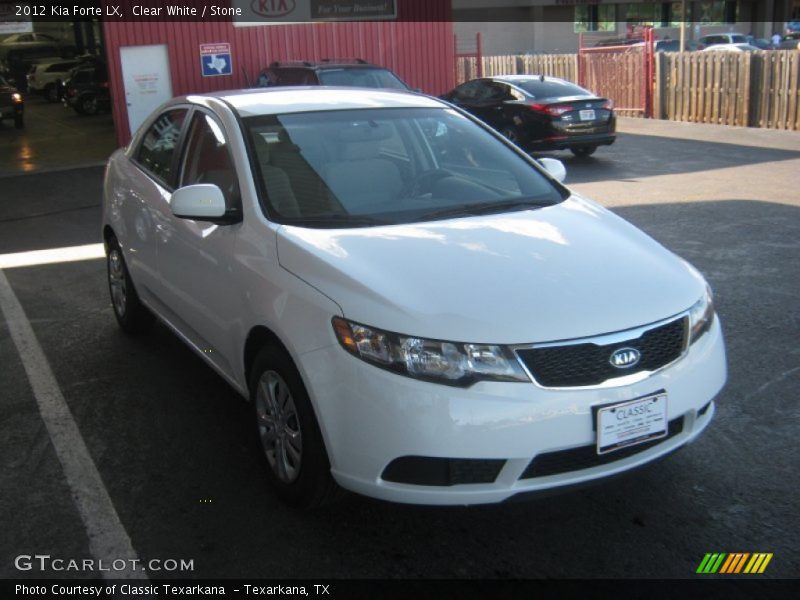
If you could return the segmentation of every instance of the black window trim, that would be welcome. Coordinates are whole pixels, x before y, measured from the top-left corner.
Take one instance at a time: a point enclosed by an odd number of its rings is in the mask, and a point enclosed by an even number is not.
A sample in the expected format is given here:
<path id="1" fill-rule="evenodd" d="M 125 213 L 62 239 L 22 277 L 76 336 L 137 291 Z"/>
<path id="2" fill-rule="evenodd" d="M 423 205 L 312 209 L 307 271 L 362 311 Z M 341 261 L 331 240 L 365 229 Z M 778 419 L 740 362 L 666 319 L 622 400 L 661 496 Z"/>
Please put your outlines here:
<path id="1" fill-rule="evenodd" d="M 232 207 L 226 207 L 226 214 L 220 218 L 193 218 L 194 221 L 206 221 L 221 225 L 228 225 L 243 222 L 242 184 L 239 171 L 236 167 L 235 159 L 231 151 L 231 135 L 226 129 L 217 115 L 211 110 L 203 106 L 193 105 L 182 129 L 178 150 L 179 157 L 173 157 L 173 161 L 177 161 L 177 166 L 174 170 L 176 177 L 175 181 L 176 187 L 171 192 L 184 186 L 183 181 L 183 175 L 191 125 L 196 115 L 200 114 L 211 117 L 217 124 L 225 136 L 228 147 L 226 149 L 238 183 L 239 191 L 238 206 Z"/>
<path id="2" fill-rule="evenodd" d="M 176 160 L 178 153 L 182 155 L 187 126 L 194 113 L 196 106 L 191 104 L 177 104 L 166 107 L 148 120 L 140 127 L 141 135 L 139 135 L 133 148 L 129 155 L 131 162 L 137 166 L 139 170 L 154 182 L 163 188 L 171 194 L 175 191 Z M 138 156 L 146 133 L 159 118 L 167 113 L 177 110 L 186 110 L 186 115 L 181 126 L 181 131 L 176 142 L 176 150 L 173 154 L 170 165 L 171 181 L 167 181 L 153 173 L 138 160 Z"/>

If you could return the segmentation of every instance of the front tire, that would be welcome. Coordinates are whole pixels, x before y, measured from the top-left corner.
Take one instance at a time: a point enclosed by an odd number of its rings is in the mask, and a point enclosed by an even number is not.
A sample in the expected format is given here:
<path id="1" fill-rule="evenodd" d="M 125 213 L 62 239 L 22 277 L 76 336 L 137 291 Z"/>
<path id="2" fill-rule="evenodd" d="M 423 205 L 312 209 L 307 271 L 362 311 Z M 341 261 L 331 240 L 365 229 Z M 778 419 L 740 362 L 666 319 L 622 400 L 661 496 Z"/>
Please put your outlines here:
<path id="1" fill-rule="evenodd" d="M 277 346 L 265 346 L 256 357 L 251 370 L 249 386 L 255 414 L 258 435 L 267 465 L 267 475 L 280 500 L 291 507 L 305 509 L 318 508 L 334 501 L 344 493 L 337 485 L 330 474 L 330 465 L 324 443 L 315 414 L 299 372 L 286 352 Z"/>
<path id="2" fill-rule="evenodd" d="M 133 335 L 142 334 L 149 330 L 153 323 L 155 317 L 140 301 L 124 260 L 121 249 L 116 239 L 112 238 L 107 243 L 107 270 L 108 282 L 114 313 L 120 328 L 126 333 Z"/>
<path id="3" fill-rule="evenodd" d="M 575 147 L 570 149 L 574 156 L 579 157 L 589 157 L 597 150 L 597 146 L 586 146 L 582 147 Z"/>
<path id="4" fill-rule="evenodd" d="M 14 124 L 15 128 L 20 129 L 24 128 L 24 118 L 22 114 L 18 114 L 14 116 Z"/>

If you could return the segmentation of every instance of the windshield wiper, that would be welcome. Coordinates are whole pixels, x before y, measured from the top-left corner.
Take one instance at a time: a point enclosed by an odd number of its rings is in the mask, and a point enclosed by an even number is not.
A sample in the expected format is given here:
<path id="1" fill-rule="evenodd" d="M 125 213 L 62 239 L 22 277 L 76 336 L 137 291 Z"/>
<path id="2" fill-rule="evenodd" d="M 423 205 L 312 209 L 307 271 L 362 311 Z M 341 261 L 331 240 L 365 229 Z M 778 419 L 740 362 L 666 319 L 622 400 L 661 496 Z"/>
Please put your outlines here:
<path id="1" fill-rule="evenodd" d="M 287 225 L 298 226 L 311 225 L 337 227 L 379 225 L 391 224 L 391 222 L 381 219 L 364 215 L 353 215 L 336 213 L 297 217 L 289 217 L 283 219 L 283 223 Z"/>
<path id="2" fill-rule="evenodd" d="M 422 221 L 453 216 L 471 216 L 495 213 L 509 211 L 517 209 L 535 209 L 552 205 L 548 202 L 537 202 L 529 200 L 514 200 L 516 201 L 474 203 L 455 206 L 442 209 L 423 214 L 414 221 Z"/>

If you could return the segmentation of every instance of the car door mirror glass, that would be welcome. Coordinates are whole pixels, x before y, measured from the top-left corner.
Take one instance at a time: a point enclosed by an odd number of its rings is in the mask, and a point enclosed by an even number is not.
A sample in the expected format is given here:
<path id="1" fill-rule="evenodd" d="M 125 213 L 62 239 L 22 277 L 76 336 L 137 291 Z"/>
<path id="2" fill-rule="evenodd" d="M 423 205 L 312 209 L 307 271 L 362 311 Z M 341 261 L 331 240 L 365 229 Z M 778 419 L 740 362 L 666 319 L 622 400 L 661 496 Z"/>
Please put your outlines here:
<path id="1" fill-rule="evenodd" d="M 195 184 L 178 189 L 173 193 L 171 201 L 171 208 L 174 215 L 180 218 L 198 220 L 215 220 L 223 218 L 226 212 L 226 206 L 222 191 L 216 184 Z"/>
<path id="2" fill-rule="evenodd" d="M 564 165 L 560 160 L 549 158 L 540 158 L 538 161 L 550 175 L 558 181 L 563 182 L 566 177 L 566 169 Z"/>

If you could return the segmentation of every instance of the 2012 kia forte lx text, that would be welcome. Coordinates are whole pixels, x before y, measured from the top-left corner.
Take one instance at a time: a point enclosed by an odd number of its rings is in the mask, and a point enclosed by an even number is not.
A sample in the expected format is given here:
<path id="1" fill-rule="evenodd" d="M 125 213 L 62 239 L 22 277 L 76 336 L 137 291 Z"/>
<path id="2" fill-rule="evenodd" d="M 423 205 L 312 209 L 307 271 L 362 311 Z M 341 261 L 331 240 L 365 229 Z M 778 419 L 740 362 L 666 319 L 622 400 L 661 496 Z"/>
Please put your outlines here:
<path id="1" fill-rule="evenodd" d="M 708 426 L 726 376 L 724 344 L 710 289 L 698 271 L 621 218 L 561 185 L 565 169 L 558 161 L 537 161 L 471 116 L 437 99 L 407 92 L 319 87 L 226 92 L 176 98 L 155 112 L 109 161 L 105 177 L 103 230 L 112 303 L 119 325 L 130 334 L 145 331 L 157 316 L 253 405 L 255 425 L 266 457 L 266 473 L 284 502 L 308 507 L 329 501 L 341 488 L 397 502 L 440 504 L 494 503 L 522 494 L 587 482 L 643 465 L 695 439 Z"/>

